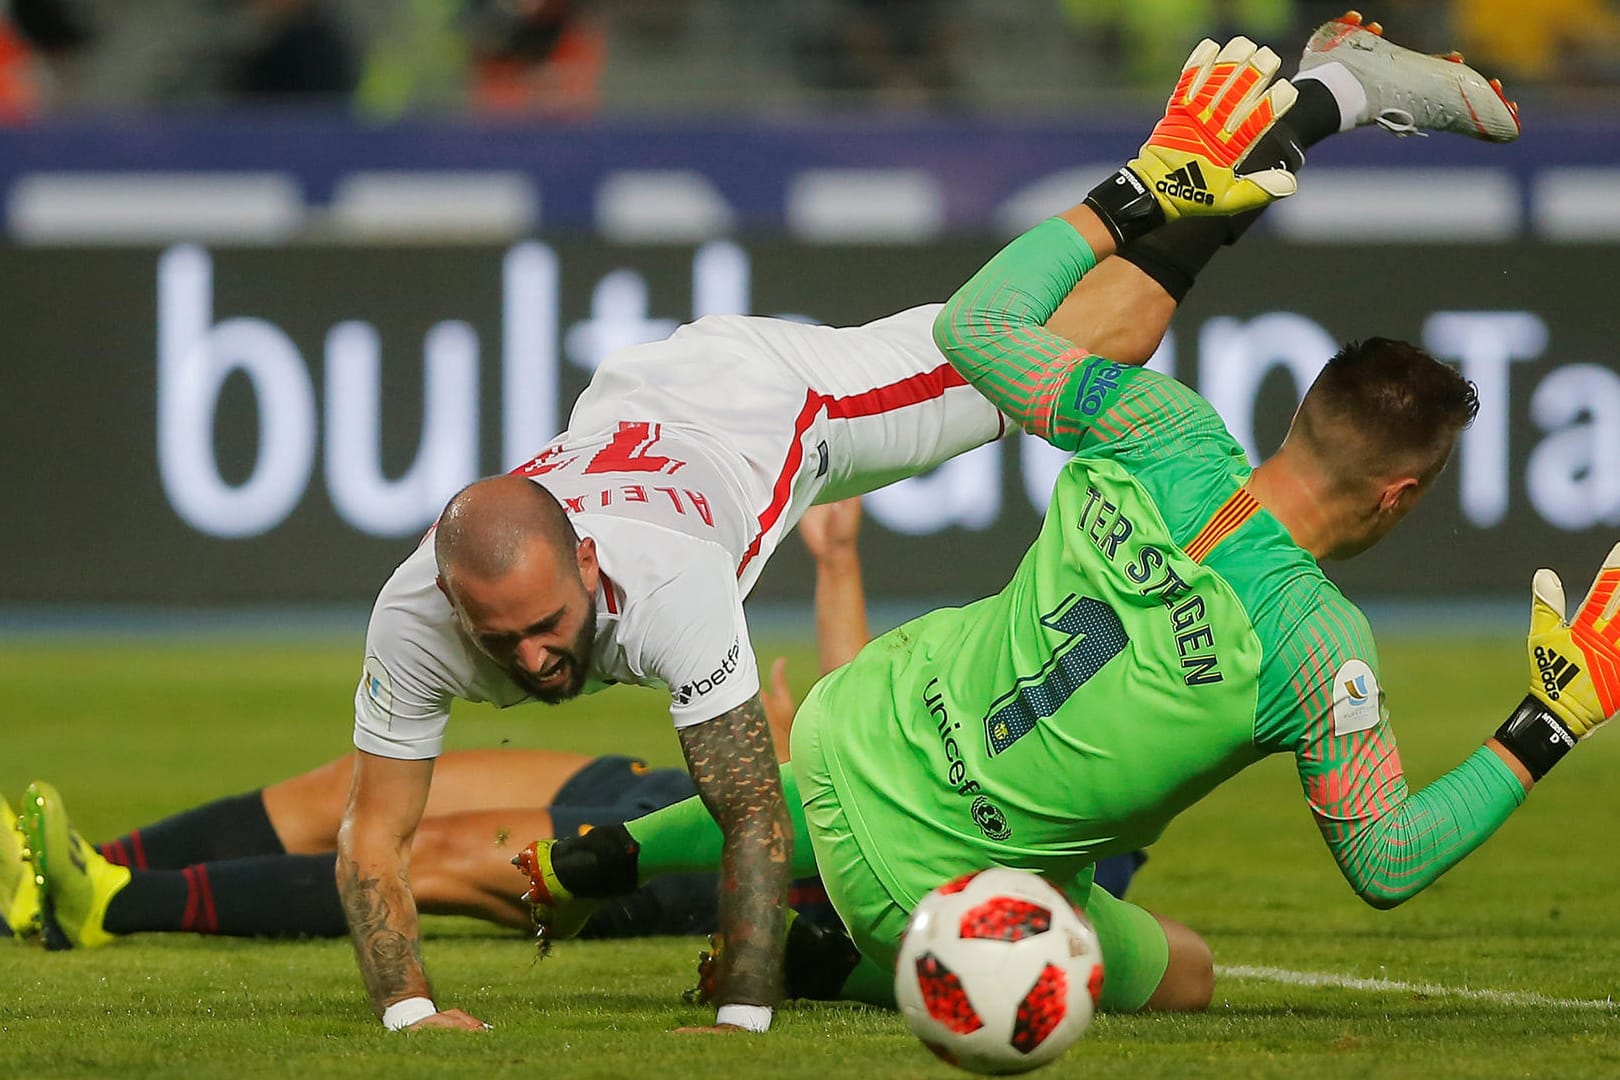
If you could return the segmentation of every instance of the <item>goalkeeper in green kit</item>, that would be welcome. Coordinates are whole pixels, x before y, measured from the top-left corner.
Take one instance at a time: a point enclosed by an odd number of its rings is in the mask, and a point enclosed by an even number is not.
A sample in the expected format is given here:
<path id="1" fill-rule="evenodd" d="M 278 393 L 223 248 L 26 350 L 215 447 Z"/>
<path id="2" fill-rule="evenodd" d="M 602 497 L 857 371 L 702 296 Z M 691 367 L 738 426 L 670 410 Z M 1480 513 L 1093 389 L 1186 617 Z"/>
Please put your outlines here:
<path id="1" fill-rule="evenodd" d="M 816 685 L 798 712 L 784 779 L 796 829 L 796 875 L 813 859 L 850 937 L 794 926 L 784 962 L 788 995 L 884 1000 L 908 912 L 936 884 L 991 864 L 1036 871 L 1071 894 L 1095 925 L 1106 956 L 1105 1009 L 1203 1009 L 1214 989 L 1210 951 L 1193 931 L 1091 887 L 1095 860 L 1153 843 L 1174 816 L 1243 768 L 1274 752 L 1293 754 L 1307 802 L 1342 873 L 1367 903 L 1388 908 L 1420 892 L 1487 838 L 1574 743 L 1620 711 L 1620 544 L 1613 550 L 1571 625 L 1558 577 L 1543 569 L 1534 580 L 1527 695 L 1485 745 L 1419 792 L 1408 790 L 1383 700 L 1376 649 L 1365 618 L 1321 572 L 1318 560 L 1353 556 L 1375 543 L 1421 500 L 1479 407 L 1474 386 L 1415 346 L 1377 337 L 1342 348 L 1307 392 L 1280 452 L 1255 470 L 1208 403 L 1172 378 L 1091 355 L 1043 326 L 1079 279 L 1119 247 L 1180 216 L 1241 213 L 1293 192 L 1294 176 L 1278 168 L 1240 176 L 1243 155 L 1293 100 L 1272 53 L 1242 40 L 1195 50 L 1165 116 L 1137 158 L 1073 209 L 1017 238 L 950 299 L 935 323 L 936 341 L 957 370 L 1019 425 L 1074 454 L 1059 477 L 1041 532 L 1002 592 L 963 608 L 937 611 L 890 631 Z M 695 799 L 622 826 L 532 847 L 523 855 L 543 936 L 566 936 L 592 903 L 656 874 L 717 863 L 721 835 Z M 724 952 L 708 974 L 724 994 Z"/>

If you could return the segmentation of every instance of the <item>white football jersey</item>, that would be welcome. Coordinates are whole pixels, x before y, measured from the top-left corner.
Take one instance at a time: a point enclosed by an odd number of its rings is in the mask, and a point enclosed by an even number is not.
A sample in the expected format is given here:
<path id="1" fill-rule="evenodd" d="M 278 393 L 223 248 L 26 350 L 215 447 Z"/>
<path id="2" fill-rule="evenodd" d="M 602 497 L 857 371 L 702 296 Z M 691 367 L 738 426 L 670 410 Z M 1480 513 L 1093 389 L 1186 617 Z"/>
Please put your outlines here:
<path id="1" fill-rule="evenodd" d="M 615 683 L 667 686 L 676 727 L 704 722 L 744 703 L 759 690 L 757 666 L 743 618 L 742 601 L 777 545 L 812 502 L 855 494 L 924 470 L 1003 434 L 1004 418 L 953 371 L 932 343 L 933 306 L 913 309 L 864 326 L 842 329 L 745 316 L 712 316 L 683 327 L 665 341 L 629 348 L 607 358 L 573 408 L 569 430 L 517 472 L 542 484 L 563 504 L 580 536 L 594 538 L 603 578 L 596 600 L 598 626 L 587 690 Z M 355 746 L 390 758 L 421 759 L 439 754 L 450 703 L 455 697 L 509 706 L 530 698 L 462 633 L 437 586 L 431 542 L 424 541 L 387 582 L 376 602 L 367 636 L 365 672 L 356 694 Z"/>
<path id="2" fill-rule="evenodd" d="M 667 425 L 624 423 L 617 432 L 560 439 L 519 472 L 544 485 L 565 507 L 579 536 L 594 539 L 602 574 L 596 598 L 597 630 L 586 692 L 617 683 L 667 686 L 671 693 L 671 715 L 677 727 L 704 721 L 744 703 L 759 690 L 756 664 L 743 615 L 736 569 L 752 535 L 742 513 L 742 496 L 699 434 L 672 430 Z M 356 747 L 385 757 L 414 759 L 438 756 L 451 701 L 456 698 L 510 706 L 531 698 L 465 636 L 438 587 L 431 535 L 396 571 L 379 595 L 368 630 L 364 678 L 356 696 Z"/>

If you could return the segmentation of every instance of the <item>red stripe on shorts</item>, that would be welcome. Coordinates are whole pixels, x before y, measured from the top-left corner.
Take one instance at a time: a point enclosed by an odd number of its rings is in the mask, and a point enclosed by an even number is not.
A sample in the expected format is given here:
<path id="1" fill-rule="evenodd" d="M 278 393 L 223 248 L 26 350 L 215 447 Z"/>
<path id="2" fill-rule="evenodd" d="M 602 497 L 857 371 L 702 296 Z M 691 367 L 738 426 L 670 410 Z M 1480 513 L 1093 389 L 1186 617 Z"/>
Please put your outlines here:
<path id="1" fill-rule="evenodd" d="M 810 390 L 796 420 L 785 463 L 775 483 L 771 502 L 758 518 L 759 528 L 739 562 L 736 574 L 740 577 L 748 565 L 759 552 L 763 537 L 776 522 L 785 508 L 790 497 L 792 480 L 804 458 L 802 440 L 818 413 L 826 406 L 829 399 Z"/>
<path id="2" fill-rule="evenodd" d="M 938 398 L 949 388 L 967 385 L 966 379 L 947 362 L 930 371 L 916 374 L 900 381 L 857 394 L 844 397 L 826 399 L 829 418 L 844 419 L 875 415 Z"/>
<path id="3" fill-rule="evenodd" d="M 809 391 L 804 405 L 795 422 L 794 432 L 785 463 L 775 482 L 771 503 L 758 517 L 759 528 L 739 563 L 737 573 L 739 577 L 759 551 L 764 536 L 778 520 L 791 496 L 792 481 L 803 460 L 803 436 L 823 408 L 831 419 L 850 419 L 877 415 L 939 398 L 950 388 L 968 385 L 964 377 L 947 362 L 933 369 L 860 393 L 836 398 Z"/>

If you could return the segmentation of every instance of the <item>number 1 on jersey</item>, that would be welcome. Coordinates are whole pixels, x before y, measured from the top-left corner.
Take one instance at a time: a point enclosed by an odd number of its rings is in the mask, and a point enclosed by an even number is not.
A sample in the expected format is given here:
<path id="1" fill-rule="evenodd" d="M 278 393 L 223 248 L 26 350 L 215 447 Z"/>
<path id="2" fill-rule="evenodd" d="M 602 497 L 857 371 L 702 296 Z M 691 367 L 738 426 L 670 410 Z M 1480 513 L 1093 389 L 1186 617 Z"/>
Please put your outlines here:
<path id="1" fill-rule="evenodd" d="M 998 755 L 1035 727 L 1038 721 L 1055 713 L 1074 693 L 1126 647 L 1130 640 L 1118 615 L 1099 599 L 1069 595 L 1054 609 L 1040 618 L 1042 625 L 1063 635 L 1046 663 L 1035 674 L 1018 679 L 1013 688 L 992 705 L 984 721 L 988 751 L 993 756 Z"/>

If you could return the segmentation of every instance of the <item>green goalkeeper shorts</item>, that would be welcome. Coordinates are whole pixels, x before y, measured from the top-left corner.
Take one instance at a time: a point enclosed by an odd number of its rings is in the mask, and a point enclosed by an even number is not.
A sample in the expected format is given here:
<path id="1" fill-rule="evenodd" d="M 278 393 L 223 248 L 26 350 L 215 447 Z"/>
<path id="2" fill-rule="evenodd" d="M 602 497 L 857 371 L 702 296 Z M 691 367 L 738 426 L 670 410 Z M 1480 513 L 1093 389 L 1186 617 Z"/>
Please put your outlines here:
<path id="1" fill-rule="evenodd" d="M 849 825 L 845 807 L 857 812 L 881 806 L 880 800 L 862 798 L 862 789 L 837 772 L 821 749 L 817 697 L 813 691 L 796 715 L 792 731 L 791 770 L 803 808 L 805 826 L 826 891 L 860 952 L 869 960 L 892 973 L 910 909 L 894 898 L 876 875 Z M 1086 913 L 1102 944 L 1105 975 L 1101 1004 L 1105 1010 L 1127 1012 L 1142 1009 L 1157 987 L 1168 966 L 1168 939 L 1152 914 L 1093 886 L 1089 867 L 1062 888 Z M 861 814 L 869 836 L 891 836 L 904 843 L 905 827 L 887 828 L 880 814 Z M 935 882 L 906 883 L 918 897 L 939 884 Z M 805 836 L 796 836 L 796 844 L 804 844 Z"/>

